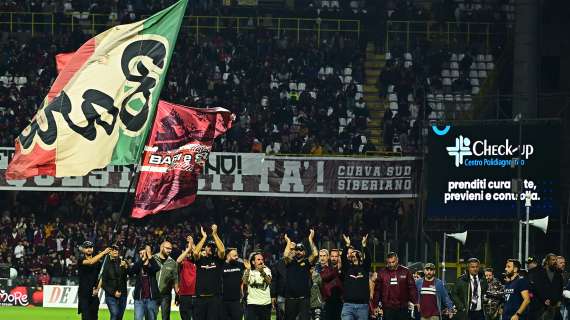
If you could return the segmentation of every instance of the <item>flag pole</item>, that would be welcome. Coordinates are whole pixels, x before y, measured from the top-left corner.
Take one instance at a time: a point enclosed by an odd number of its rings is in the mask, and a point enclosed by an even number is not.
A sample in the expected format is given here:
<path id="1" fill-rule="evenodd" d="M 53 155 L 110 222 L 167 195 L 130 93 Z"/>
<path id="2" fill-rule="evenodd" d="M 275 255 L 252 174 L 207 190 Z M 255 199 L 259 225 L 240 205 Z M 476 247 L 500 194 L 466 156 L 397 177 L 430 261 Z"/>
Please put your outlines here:
<path id="1" fill-rule="evenodd" d="M 133 173 L 130 179 L 129 185 L 125 194 L 124 194 L 121 206 L 119 213 L 119 217 L 115 224 L 111 241 L 111 246 L 116 239 L 117 232 L 120 222 L 125 210 L 127 201 L 134 182 L 136 176 L 138 172 L 138 163 L 134 168 Z M 98 277 L 98 282 L 101 280 L 104 268 L 108 260 L 108 255 L 105 255 L 104 259 L 101 266 Z"/>

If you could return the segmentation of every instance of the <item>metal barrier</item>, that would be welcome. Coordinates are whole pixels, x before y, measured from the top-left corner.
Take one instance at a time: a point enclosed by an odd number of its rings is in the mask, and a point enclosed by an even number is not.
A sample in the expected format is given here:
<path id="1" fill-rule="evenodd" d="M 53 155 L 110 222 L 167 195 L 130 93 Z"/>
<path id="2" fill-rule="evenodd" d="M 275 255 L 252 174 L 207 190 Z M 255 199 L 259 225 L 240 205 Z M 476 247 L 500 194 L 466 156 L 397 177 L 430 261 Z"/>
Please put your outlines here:
<path id="1" fill-rule="evenodd" d="M 386 42 L 386 51 L 390 51 L 390 47 L 394 42 L 401 43 L 405 43 L 406 52 L 409 52 L 412 44 L 421 40 L 438 41 L 445 43 L 449 46 L 465 45 L 469 45 L 476 42 L 484 45 L 485 49 L 489 50 L 498 37 L 504 37 L 508 36 L 512 26 L 506 23 L 457 22 L 419 21 L 387 21 Z"/>
<path id="2" fill-rule="evenodd" d="M 196 41 L 200 40 L 200 35 L 210 32 L 232 31 L 236 32 L 253 31 L 260 27 L 275 32 L 279 38 L 285 34 L 299 41 L 304 33 L 314 34 L 318 45 L 322 36 L 327 33 L 343 33 L 359 38 L 361 29 L 360 20 L 328 19 L 253 17 L 221 16 L 186 16 L 182 26 L 183 32 L 193 33 Z M 33 36 L 37 33 L 45 33 L 54 34 L 61 31 L 72 31 L 80 30 L 94 35 L 120 23 L 116 15 L 110 14 L 81 13 L 77 12 L 63 14 L 28 12 L 0 12 L 0 30 L 6 32 L 30 32 Z"/>

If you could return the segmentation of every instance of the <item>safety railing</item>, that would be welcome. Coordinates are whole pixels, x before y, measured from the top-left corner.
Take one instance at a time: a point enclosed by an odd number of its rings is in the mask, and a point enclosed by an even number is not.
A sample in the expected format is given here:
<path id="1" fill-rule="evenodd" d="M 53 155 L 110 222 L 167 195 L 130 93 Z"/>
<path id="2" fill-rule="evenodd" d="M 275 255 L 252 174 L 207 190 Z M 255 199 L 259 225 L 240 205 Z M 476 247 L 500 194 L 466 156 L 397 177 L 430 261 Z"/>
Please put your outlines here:
<path id="1" fill-rule="evenodd" d="M 346 34 L 355 38 L 359 38 L 361 30 L 360 20 L 331 19 L 287 18 L 259 17 L 215 16 L 187 16 L 184 20 L 182 30 L 193 35 L 196 41 L 200 40 L 200 36 L 213 32 L 232 31 L 236 32 L 255 31 L 260 27 L 273 32 L 280 38 L 284 36 L 298 41 L 307 34 L 314 36 L 318 45 L 322 37 L 329 33 Z M 81 13 L 77 12 L 64 14 L 25 12 L 0 12 L 0 31 L 7 32 L 29 32 L 33 36 L 39 33 L 55 34 L 61 31 L 72 31 L 80 30 L 86 33 L 96 34 L 120 23 L 115 14 L 107 14 Z"/>
<path id="2" fill-rule="evenodd" d="M 438 41 L 449 46 L 468 46 L 476 43 L 488 50 L 492 47 L 494 43 L 499 43 L 505 39 L 509 35 L 512 25 L 505 23 L 462 22 L 414 21 L 387 21 L 387 27 L 385 43 L 387 52 L 395 45 L 405 48 L 408 53 L 413 49 L 415 44 L 423 40 L 434 41 Z"/>

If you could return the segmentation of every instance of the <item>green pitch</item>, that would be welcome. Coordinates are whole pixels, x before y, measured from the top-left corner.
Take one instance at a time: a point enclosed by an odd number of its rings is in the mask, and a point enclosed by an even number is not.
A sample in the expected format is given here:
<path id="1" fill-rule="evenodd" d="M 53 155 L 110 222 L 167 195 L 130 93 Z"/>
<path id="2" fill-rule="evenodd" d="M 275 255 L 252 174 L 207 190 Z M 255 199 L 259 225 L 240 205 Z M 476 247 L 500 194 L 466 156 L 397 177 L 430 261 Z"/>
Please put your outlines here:
<path id="1" fill-rule="evenodd" d="M 76 309 L 44 308 L 38 307 L 0 307 L 0 320 L 80 320 L 79 316 Z M 109 313 L 107 309 L 99 311 L 99 320 L 109 320 Z M 132 310 L 127 310 L 122 320 L 130 320 L 134 319 L 134 314 Z M 171 320 L 180 320 L 180 317 L 178 313 L 173 311 L 171 314 Z M 271 319 L 275 319 L 275 315 L 273 314 Z M 161 319 L 160 312 L 158 318 Z"/>
<path id="2" fill-rule="evenodd" d="M 76 309 L 43 308 L 39 307 L 0 307 L 0 319 L 3 320 L 79 320 L 80 318 Z M 109 320 L 109 314 L 108 310 L 99 310 L 99 320 Z M 125 320 L 130 320 L 134 319 L 134 314 L 132 310 L 127 310 L 123 318 Z M 178 312 L 172 312 L 171 320 L 180 320 Z M 160 314 L 158 319 L 161 319 Z"/>

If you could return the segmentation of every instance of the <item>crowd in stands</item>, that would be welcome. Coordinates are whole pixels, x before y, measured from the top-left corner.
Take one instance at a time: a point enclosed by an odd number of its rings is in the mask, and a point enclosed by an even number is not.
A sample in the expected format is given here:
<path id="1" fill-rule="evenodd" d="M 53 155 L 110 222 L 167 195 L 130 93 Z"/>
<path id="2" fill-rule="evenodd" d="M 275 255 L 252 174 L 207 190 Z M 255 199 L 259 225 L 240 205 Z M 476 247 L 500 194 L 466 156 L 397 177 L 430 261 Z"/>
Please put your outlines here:
<path id="1" fill-rule="evenodd" d="M 113 240 L 115 221 L 120 221 L 116 238 L 126 250 L 125 256 L 131 259 L 142 242 L 156 243 L 155 239 L 168 239 L 172 241 L 176 252 L 184 249 L 186 236 L 190 234 L 199 235 L 200 225 L 218 224 L 226 246 L 239 248 L 238 252 L 251 252 L 254 248 L 265 252 L 267 262 L 275 261 L 282 252 L 283 240 L 282 234 L 288 233 L 291 238 L 301 241 L 311 227 L 318 231 L 318 245 L 323 248 L 335 248 L 339 246 L 337 235 L 343 233 L 358 236 L 370 232 L 370 239 L 381 237 L 380 230 L 386 230 L 397 215 L 403 217 L 414 209 L 395 200 L 371 201 L 324 200 L 320 201 L 297 199 L 285 200 L 276 198 L 200 197 L 192 206 L 142 220 L 126 220 L 127 213 L 121 218 L 119 213 L 122 195 L 89 193 L 35 193 L 26 192 L 3 196 L 0 229 L 0 264 L 7 263 L 16 269 L 20 278 L 35 284 L 42 280 L 57 283 L 73 280 L 77 273 L 78 246 L 85 240 L 92 241 L 97 248 L 106 248 Z"/>
<path id="2" fill-rule="evenodd" d="M 364 59 L 359 43 L 347 37 L 336 35 L 323 39 L 319 46 L 315 37 L 307 36 L 297 42 L 296 38 L 286 34 L 279 38 L 266 30 L 260 29 L 255 32 L 239 34 L 227 32 L 204 38 L 197 43 L 188 34 L 180 35 L 171 66 L 167 85 L 161 91 L 165 100 L 190 106 L 221 106 L 229 109 L 237 115 L 234 127 L 214 150 L 221 151 L 282 153 L 341 153 L 348 154 L 361 153 L 375 149 L 366 136 L 369 115 L 362 93 Z M 73 51 L 87 39 L 79 32 L 52 37 L 38 37 L 25 40 L 10 38 L 1 45 L 0 83 L 0 146 L 11 146 L 16 136 L 30 122 L 56 75 L 54 56 L 58 53 Z"/>

